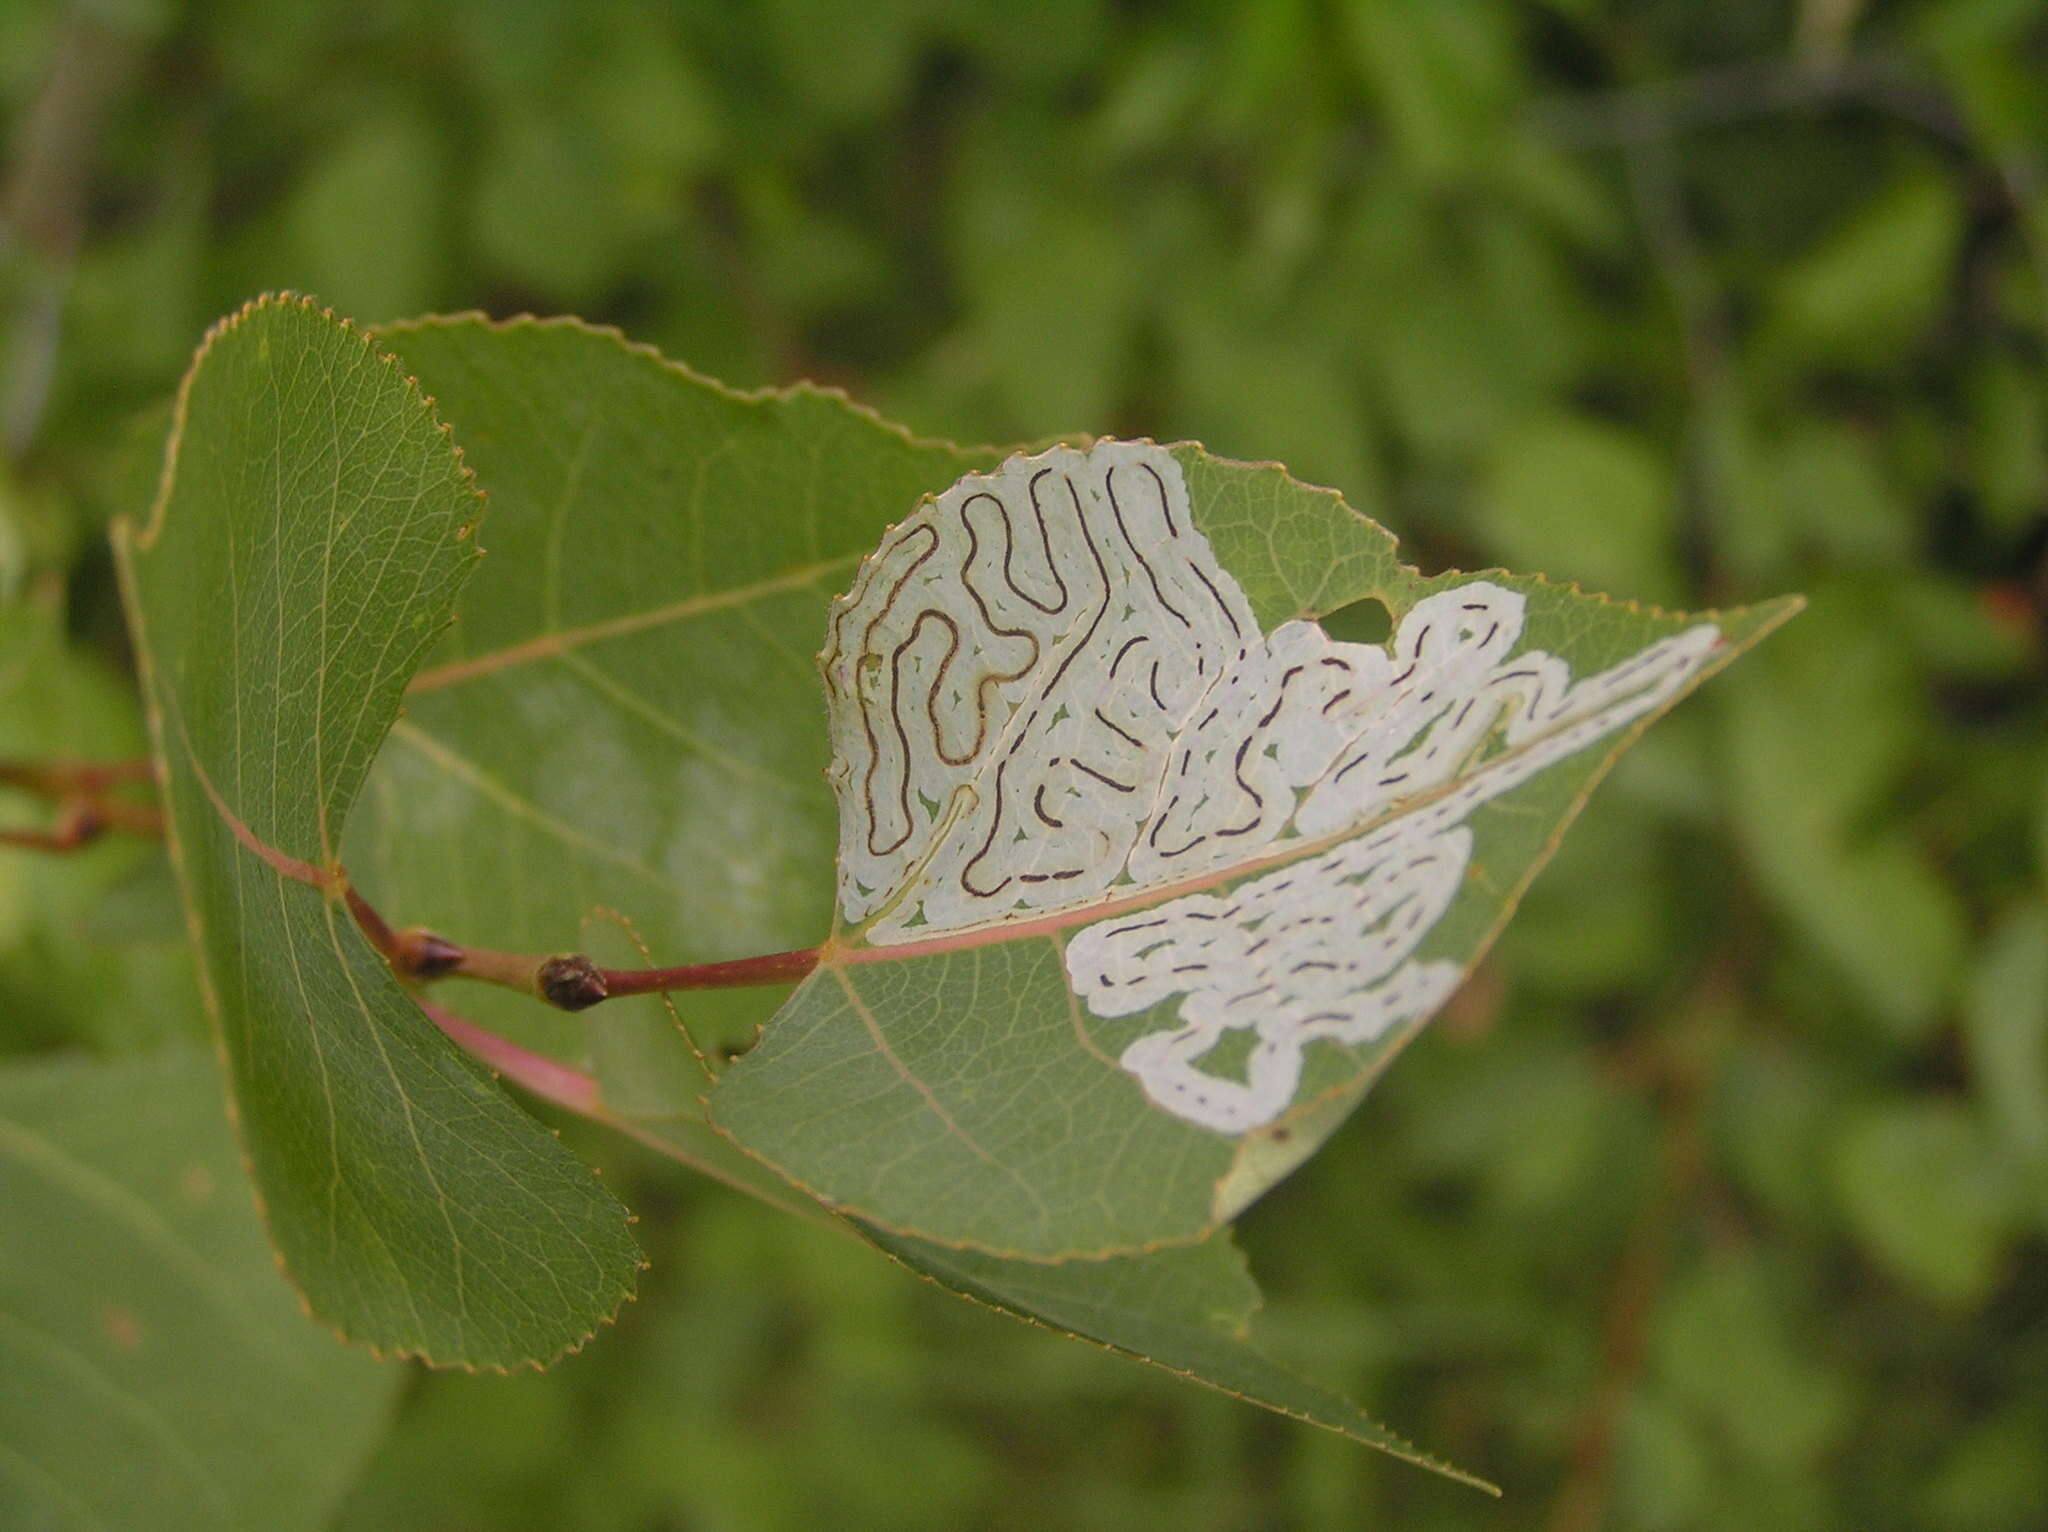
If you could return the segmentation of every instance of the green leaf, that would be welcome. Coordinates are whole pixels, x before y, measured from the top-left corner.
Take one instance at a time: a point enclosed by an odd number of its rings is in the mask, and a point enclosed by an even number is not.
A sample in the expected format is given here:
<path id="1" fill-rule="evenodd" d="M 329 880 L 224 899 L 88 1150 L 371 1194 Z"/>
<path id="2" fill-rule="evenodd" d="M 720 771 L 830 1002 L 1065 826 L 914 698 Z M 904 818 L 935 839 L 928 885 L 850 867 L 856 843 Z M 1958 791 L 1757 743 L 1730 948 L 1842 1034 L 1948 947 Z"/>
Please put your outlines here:
<path id="1" fill-rule="evenodd" d="M 1631 1393 L 1617 1431 L 1617 1498 L 1648 1529 L 1678 1528 L 1701 1523 L 1701 1513 L 1710 1499 L 1715 1469 L 1704 1432 L 1656 1391 L 1639 1387 Z"/>
<path id="2" fill-rule="evenodd" d="M 1421 577 L 1397 564 L 1390 535 L 1277 468 L 1228 463 L 1194 448 L 1108 442 L 1011 460 L 994 475 L 970 476 L 896 527 L 833 610 L 824 658 L 841 814 L 839 924 L 818 968 L 710 1095 L 714 1122 L 837 1210 L 894 1232 L 1007 1257 L 1057 1261 L 1201 1240 L 1311 1153 L 1475 962 L 1601 773 L 1649 719 L 1795 609 L 1789 602 L 1701 620 L 1630 607 L 1512 575 Z M 1308 619 L 1367 598 L 1385 604 L 1398 626 L 1389 647 L 1335 644 Z"/>
<path id="3" fill-rule="evenodd" d="M 821 122 L 834 125 L 878 114 L 902 99 L 908 88 L 902 79 L 915 62 L 917 34 L 904 24 L 904 8 L 839 0 L 797 5 L 787 0 L 772 0 L 762 7 L 757 23 L 766 35 L 789 82 L 792 98 L 803 102 L 806 114 Z"/>
<path id="4" fill-rule="evenodd" d="M 379 332 L 459 429 L 466 458 L 490 497 L 489 556 L 460 595 L 458 624 L 414 681 L 348 842 L 347 865 L 385 913 L 494 946 L 553 952 L 570 946 L 593 910 L 614 910 L 664 964 L 734 958 L 815 942 L 830 923 L 834 812 L 815 658 L 827 605 L 886 527 L 928 491 L 995 457 L 917 440 L 827 390 L 740 395 L 607 332 L 572 322 L 494 324 L 470 318 L 426 321 Z M 463 995 L 462 1010 L 494 1029 L 559 1055 L 580 1049 L 581 1029 L 510 994 Z M 743 990 L 688 996 L 683 1013 L 703 1044 L 746 1042 L 782 994 Z M 598 1060 L 609 1095 L 645 1091 Z"/>
<path id="5" fill-rule="evenodd" d="M 1966 461 L 1987 512 L 2010 534 L 2021 535 L 2040 509 L 2041 487 L 2048 479 L 2048 406 L 2031 369 L 1996 354 L 1979 364 L 1972 376 L 1969 397 L 1972 420 Z"/>
<path id="6" fill-rule="evenodd" d="M 439 634 L 475 552 L 468 536 L 480 503 L 457 454 L 414 386 L 358 334 L 302 300 L 262 300 L 221 324 L 203 346 L 183 389 L 161 497 L 146 527 L 120 526 L 116 536 L 169 825 L 205 986 L 229 1067 L 245 1146 L 278 1253 L 315 1314 L 353 1340 L 438 1362 L 505 1367 L 546 1360 L 583 1341 L 629 1292 L 637 1257 L 621 1210 L 575 1161 L 426 1020 L 348 918 L 337 854 L 346 817 L 420 656 Z"/>
<path id="7" fill-rule="evenodd" d="M 1484 7 L 1431 8 L 1423 12 L 1365 0 L 1342 9 L 1342 40 L 1365 82 L 1403 164 L 1422 180 L 1447 180 L 1483 161 L 1482 150 L 1511 90 L 1511 60 L 1504 31 L 1487 25 Z"/>
<path id="8" fill-rule="evenodd" d="M 440 284 L 446 258 L 443 218 L 450 196 L 445 149 L 428 124 L 404 109 L 359 109 L 362 113 L 303 175 L 286 219 L 306 281 L 349 313 L 377 317 L 414 312 L 429 303 Z M 365 217 L 365 208 L 377 208 L 381 216 Z"/>
<path id="9" fill-rule="evenodd" d="M 1274 336 L 1268 315 L 1219 317 L 1220 302 L 1191 302 L 1176 336 L 1182 357 L 1177 423 L 1221 452 L 1242 451 L 1283 461 L 1308 481 L 1343 484 L 1354 502 L 1369 506 L 1377 502 L 1373 444 L 1346 356 L 1324 336 Z M 1216 287 L 1234 291 L 1239 281 L 1234 272 L 1217 281 Z"/>
<path id="10" fill-rule="evenodd" d="M 1967 1018 L 1973 1073 L 1990 1122 L 2006 1149 L 2031 1168 L 2041 1191 L 2041 1215 L 2048 1218 L 2048 907 L 2032 902 L 2010 910 L 1992 934 L 1979 963 L 1969 995 Z"/>
<path id="11" fill-rule="evenodd" d="M 1904 177 L 1882 196 L 1871 198 L 1778 279 L 1775 318 L 1789 352 L 1845 355 L 1853 359 L 1888 363 L 1932 319 L 1948 288 L 1948 274 L 1965 227 L 1962 210 L 1948 180 L 1933 173 Z"/>
<path id="12" fill-rule="evenodd" d="M 2048 779 L 2037 790 L 2031 817 L 2029 839 L 2037 874 L 2043 881 L 2048 881 Z"/>
<path id="13" fill-rule="evenodd" d="M 1268 1357 L 1250 1340 L 1250 1322 L 1259 1302 L 1258 1291 L 1228 1233 L 1221 1230 L 1198 1244 L 1139 1256 L 1051 1264 L 1010 1260 L 931 1244 L 859 1224 L 862 1233 L 893 1259 L 962 1296 L 1169 1371 L 1284 1415 L 1327 1429 L 1496 1495 L 1496 1487 L 1421 1451 L 1381 1426 L 1340 1394 L 1293 1373 Z"/>
<path id="14" fill-rule="evenodd" d="M 963 358 L 1001 359 L 988 370 L 1005 408 L 999 417 L 1007 427 L 1026 437 L 1079 429 L 1110 414 L 1117 402 L 1130 347 L 1131 315 L 1142 292 L 1143 274 L 1125 231 L 1057 200 L 1035 206 L 1018 186 L 979 179 L 963 213 L 962 278 L 974 302 L 974 322 L 957 347 Z"/>
<path id="15" fill-rule="evenodd" d="M 619 255 L 622 218 L 612 162 L 592 133 L 580 122 L 519 112 L 500 125 L 491 142 L 474 191 L 473 227 L 477 244 L 490 267 L 519 282 L 533 284 L 572 300 L 591 295 L 613 274 Z"/>
<path id="16" fill-rule="evenodd" d="M 1840 1438 L 1849 1421 L 1850 1396 L 1841 1379 L 1804 1353 L 1800 1337 L 1785 1324 L 1786 1295 L 1774 1290 L 1769 1271 L 1750 1255 L 1719 1256 L 1694 1269 L 1667 1299 L 1667 1309 L 1655 1330 L 1652 1366 L 1667 1387 L 1716 1430 L 1745 1470 L 1810 1471 Z"/>
<path id="17" fill-rule="evenodd" d="M 1372 1419 L 1344 1396 L 1277 1364 L 1256 1345 L 1250 1333 L 1260 1294 L 1227 1230 L 1196 1244 L 1142 1255 L 1052 1264 L 1009 1260 L 901 1236 L 862 1223 L 833 1219 L 826 1222 L 841 1232 L 852 1230 L 919 1276 L 969 1300 L 1164 1370 L 1297 1420 L 1313 1424 L 1494 1494 L 1496 1487 L 1422 1452 Z M 629 1131 L 655 1150 L 701 1166 L 703 1122 L 676 1118 L 637 1124 Z"/>
<path id="18" fill-rule="evenodd" d="M 1955 1440 L 1942 1442 L 1943 1460 L 1918 1497 L 1925 1525 L 1940 1532 L 2017 1532 L 2038 1521 L 2040 1507 L 2048 1501 L 2048 1458 L 2038 1448 L 2048 1436 L 2048 1406 L 2032 1391 L 2020 1389 L 2016 1398 L 1995 1407 L 1989 1418 Z"/>
<path id="19" fill-rule="evenodd" d="M 682 1022 L 674 999 L 666 994 L 617 998 L 584 1016 L 581 1035 L 594 1071 L 595 1117 L 706 1175 L 789 1213 L 837 1228 L 837 1220 L 712 1128 L 703 1115 L 702 1102 L 714 1056 L 701 1053 Z M 621 967 L 648 966 L 653 957 L 643 940 L 612 911 L 586 918 L 580 950 L 602 965 Z"/>
<path id="20" fill-rule="evenodd" d="M 915 442 L 827 394 L 736 396 L 586 326 L 453 320 L 394 327 L 383 335 L 460 426 L 468 457 L 492 497 L 492 558 L 460 598 L 460 625 L 419 678 L 351 843 L 351 867 L 405 918 L 527 949 L 612 945 L 607 962 L 713 960 L 812 941 L 829 926 L 827 753 L 810 656 L 826 594 L 846 582 L 887 521 L 988 455 Z M 1078 1033 L 1059 946 L 1046 938 L 904 962 L 830 965 L 769 1028 L 760 1047 L 711 1088 L 720 1111 L 790 1089 L 765 1133 L 800 1133 L 819 1162 L 852 1174 L 898 1151 L 985 1229 L 995 1252 L 1037 1236 L 1057 1254 L 1088 1246 L 1068 1227 L 1032 1229 L 1034 1189 L 991 1172 L 917 1119 L 846 1135 L 840 1109 L 891 1077 L 860 1012 L 946 1016 L 967 1037 L 943 1086 L 1000 1117 L 1007 1101 L 1053 1156 L 1124 1197 L 1094 1243 L 1102 1249 L 1195 1240 L 1294 1164 L 1340 1121 L 1392 1046 L 1329 1069 L 1325 1103 L 1242 1146 L 1156 1111 L 1095 1041 Z M 1261 625 L 1377 598 L 1401 615 L 1439 587 L 1399 569 L 1386 535 L 1274 470 L 1249 470 L 1183 452 L 1183 472 L 1202 485 L 1202 525 Z M 709 1131 L 696 1106 L 706 1087 L 675 1022 L 648 1000 L 569 1024 L 492 994 L 463 999 L 494 1027 L 595 1064 L 607 1119 L 722 1178 L 789 1205 Z M 873 1234 L 936 1280 L 1127 1351 L 1166 1359 L 1175 1251 L 1054 1267 L 877 1227 Z M 1535 643 L 1574 639 L 1580 667 L 1616 663 L 1686 624 L 1523 581 Z M 1177 1366 L 1349 1431 L 1363 1418 L 1311 1390 L 1294 1401 L 1225 1330 L 1180 1333 Z M 1577 761 L 1552 774 L 1545 814 L 1492 813 L 1489 843 L 1532 864 L 1593 775 Z M 678 1012 L 715 1067 L 720 1040 L 745 1041 L 777 996 L 688 995 Z M 809 1045 L 803 1084 L 732 1087 L 769 1056 Z M 1497 886 L 1458 918 L 1469 947 L 1498 919 L 1507 890 Z M 1783 613 L 1725 619 L 1738 645 Z M 1095 1285 L 1116 1286 L 1160 1301 L 1108 1303 Z M 1133 1205 L 1149 1194 L 1177 1227 Z M 736 1132 L 757 1153 L 763 1134 Z"/>
<path id="21" fill-rule="evenodd" d="M 0 853 L 0 1047 L 9 1051 L 61 1042 L 87 1042 L 106 1048 L 142 1046 L 190 1037 L 203 1022 L 168 871 L 143 840 L 115 834 L 70 856 Z M 128 760 L 143 753 L 145 732 L 133 689 L 92 651 L 66 643 L 63 602 L 38 599 L 0 608 L 0 761 Z M 0 826 L 49 829 L 59 812 L 51 803 L 0 787 Z M 146 783 L 120 793 L 131 802 L 146 802 Z"/>
<path id="22" fill-rule="evenodd" d="M 1986 1298 L 1998 1276 L 2000 1259 L 2016 1223 L 2008 1173 L 1978 1121 L 1958 1104 L 1940 1100 L 1910 1100 L 1872 1106 L 1845 1122 L 1834 1145 L 1833 1172 L 1842 1206 L 1870 1251 L 1895 1275 L 1935 1300 L 1963 1310 Z"/>
<path id="23" fill-rule="evenodd" d="M 1477 506 L 1478 524 L 1489 551 L 1515 564 L 1543 564 L 1558 577 L 1576 580 L 1598 589 L 1630 590 L 1650 599 L 1667 600 L 1680 586 L 1674 559 L 1676 490 L 1667 461 L 1631 432 L 1593 419 L 1563 414 L 1528 421 L 1502 438 Z"/>
<path id="24" fill-rule="evenodd" d="M 1726 720 L 1730 774 L 1730 812 L 1739 842 L 1765 890 L 1855 987 L 1866 1009 L 1899 1036 L 1911 1037 L 1936 1024 L 1966 941 L 1957 893 L 1944 882 L 1891 806 L 1913 740 L 1925 724 L 1914 708 L 1921 683 L 1888 638 L 1898 619 L 1890 606 L 1872 606 L 1861 588 L 1839 584 L 1816 593 L 1809 619 L 1729 689 Z"/>
<path id="25" fill-rule="evenodd" d="M 605 333 L 578 324 L 452 320 L 397 327 L 382 334 L 460 425 L 467 455 L 491 496 L 491 557 L 460 596 L 460 625 L 413 686 L 394 747 L 379 764 L 351 845 L 350 866 L 413 919 L 545 950 L 571 938 L 610 965 L 731 957 L 815 939 L 830 922 L 832 806 L 813 652 L 830 591 L 846 581 L 887 524 L 932 487 L 993 456 L 918 442 L 827 393 L 738 396 Z M 1369 1441 L 1394 1440 L 1334 1395 L 1281 1373 L 1231 1331 L 1186 1308 L 1207 1281 L 1218 1313 L 1248 1312 L 1251 1290 L 1223 1244 L 1060 1269 L 1009 1263 L 872 1231 L 896 1255 L 940 1283 Z M 516 997 L 465 993 L 462 1007 L 559 1054 L 586 1054 L 600 1083 L 602 1121 L 784 1209 L 816 1208 L 709 1127 L 698 1103 L 707 1086 L 681 1030 L 703 1041 L 714 1066 L 718 1038 L 749 1039 L 783 993 L 732 992 L 610 1002 L 577 1024 L 542 1016 Z"/>
<path id="26" fill-rule="evenodd" d="M 279 1277 L 238 1162 L 211 1059 L 194 1047 L 106 1062 L 35 1062 L 0 1069 L 0 1376 L 0 1502 L 9 1526 L 277 1529 L 320 1528 L 379 1436 L 402 1371 L 348 1351 L 305 1322 L 292 1292 Z"/>
<path id="27" fill-rule="evenodd" d="M 1911 564 L 1914 530 L 1909 506 L 1885 476 L 1882 462 L 1869 439 L 1845 427 L 1802 419 L 1791 422 L 1773 473 L 1782 503 L 1781 518 L 1802 531 L 1832 559 L 1849 566 L 1892 567 Z"/>

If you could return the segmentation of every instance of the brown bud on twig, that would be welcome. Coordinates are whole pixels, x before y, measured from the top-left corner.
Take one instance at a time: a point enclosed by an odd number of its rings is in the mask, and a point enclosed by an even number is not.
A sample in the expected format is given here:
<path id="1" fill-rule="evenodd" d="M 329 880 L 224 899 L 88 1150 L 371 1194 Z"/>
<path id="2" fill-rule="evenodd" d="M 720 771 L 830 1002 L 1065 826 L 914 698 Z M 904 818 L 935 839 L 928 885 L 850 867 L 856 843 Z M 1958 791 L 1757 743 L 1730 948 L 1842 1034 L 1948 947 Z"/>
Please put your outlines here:
<path id="1" fill-rule="evenodd" d="M 580 954 L 565 954 L 548 958 L 541 964 L 536 976 L 537 987 L 542 997 L 559 1009 L 575 1012 L 588 1008 L 607 998 L 609 991 L 602 973 L 588 957 Z"/>
<path id="2" fill-rule="evenodd" d="M 415 927 L 397 933 L 393 962 L 406 976 L 423 981 L 439 979 L 455 971 L 462 962 L 465 954 L 463 949 L 430 931 Z"/>

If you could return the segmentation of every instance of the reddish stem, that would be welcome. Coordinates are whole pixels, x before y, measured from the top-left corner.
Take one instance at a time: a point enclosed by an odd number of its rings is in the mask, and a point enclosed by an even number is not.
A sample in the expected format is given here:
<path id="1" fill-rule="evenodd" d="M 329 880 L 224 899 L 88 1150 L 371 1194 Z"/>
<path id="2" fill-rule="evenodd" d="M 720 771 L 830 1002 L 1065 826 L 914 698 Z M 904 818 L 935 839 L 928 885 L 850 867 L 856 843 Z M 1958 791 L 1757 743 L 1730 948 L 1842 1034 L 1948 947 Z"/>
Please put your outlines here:
<path id="1" fill-rule="evenodd" d="M 111 830 L 152 836 L 161 834 L 161 820 L 154 809 L 111 800 L 80 797 L 64 800 L 58 818 L 50 828 L 0 830 L 0 845 L 54 853 L 77 852 L 92 844 Z"/>
<path id="2" fill-rule="evenodd" d="M 807 976 L 821 961 L 821 948 L 809 947 L 733 960 L 671 967 L 630 970 L 601 969 L 597 971 L 609 997 L 701 989 L 718 989 L 769 985 L 795 982 Z"/>
<path id="3" fill-rule="evenodd" d="M 416 927 L 393 931 L 382 915 L 351 885 L 345 887 L 345 901 L 360 930 L 402 979 L 424 982 L 459 971 L 464 952 L 430 932 Z"/>
<path id="4" fill-rule="evenodd" d="M 104 763 L 0 761 L 0 786 L 44 798 L 58 805 L 58 818 L 49 828 L 0 830 L 0 845 L 56 853 L 76 852 L 90 845 L 112 830 L 150 837 L 162 835 L 162 820 L 157 808 L 106 796 L 112 787 L 149 780 L 150 768 L 146 761 Z"/>
<path id="5" fill-rule="evenodd" d="M 396 929 L 352 886 L 345 888 L 345 901 L 360 930 L 401 979 L 414 985 L 446 977 L 466 977 L 533 995 L 564 1011 L 580 1011 L 609 998 L 695 989 L 730 988 L 794 982 L 808 974 L 820 960 L 820 948 L 810 948 L 722 962 L 649 969 L 603 969 L 581 954 L 540 956 L 461 946 L 420 927 Z"/>
<path id="6" fill-rule="evenodd" d="M 146 837 L 160 837 L 163 833 L 163 817 L 156 808 L 109 798 L 94 798 L 86 801 L 90 810 L 98 819 L 103 828 Z"/>
<path id="7" fill-rule="evenodd" d="M 51 829 L 14 829 L 0 830 L 0 846 L 59 854 L 79 851 L 96 840 L 103 827 L 75 816 L 67 816 Z"/>
<path id="8" fill-rule="evenodd" d="M 346 905 L 361 931 L 402 980 L 415 984 L 451 976 L 467 977 L 532 994 L 564 1010 L 579 1011 L 608 998 L 689 990 L 745 987 L 797 982 L 811 972 L 822 958 L 816 947 L 717 962 L 646 969 L 603 969 L 581 954 L 539 956 L 458 945 L 420 927 L 395 928 L 345 880 L 342 885 Z M 162 818 L 157 808 L 104 797 L 113 786 L 151 781 L 150 762 L 0 761 L 0 785 L 58 801 L 63 810 L 51 829 L 0 830 L 0 846 L 59 852 L 76 851 L 112 829 L 150 836 L 162 834 Z M 336 881 L 258 846 L 253 847 L 290 876 L 331 890 Z M 231 826 L 237 823 L 215 799 Z"/>
<path id="9" fill-rule="evenodd" d="M 360 930 L 373 947 L 397 968 L 399 968 L 397 935 L 381 915 L 352 885 L 345 889 L 345 903 Z"/>
<path id="10" fill-rule="evenodd" d="M 112 762 L 86 762 L 56 761 L 40 762 L 0 761 L 0 784 L 46 797 L 61 800 L 84 796 L 97 796 L 113 786 L 151 781 L 151 768 L 147 759 Z"/>

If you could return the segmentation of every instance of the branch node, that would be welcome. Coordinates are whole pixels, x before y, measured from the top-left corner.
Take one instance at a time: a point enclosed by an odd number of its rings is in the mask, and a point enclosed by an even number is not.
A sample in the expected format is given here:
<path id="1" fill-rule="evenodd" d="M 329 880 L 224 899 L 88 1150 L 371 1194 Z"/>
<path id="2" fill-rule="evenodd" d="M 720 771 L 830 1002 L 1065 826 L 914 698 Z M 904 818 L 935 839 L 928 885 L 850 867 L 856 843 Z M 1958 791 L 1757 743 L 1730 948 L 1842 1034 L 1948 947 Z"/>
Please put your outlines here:
<path id="1" fill-rule="evenodd" d="M 548 958 L 540 966 L 536 975 L 536 984 L 541 997 L 559 1009 L 572 1012 L 584 1010 L 606 999 L 610 992 L 602 971 L 587 957 L 581 954 L 564 954 Z"/>
<path id="2" fill-rule="evenodd" d="M 464 949 L 424 928 L 412 927 L 395 933 L 392 965 L 408 977 L 422 981 L 430 981 L 444 977 L 456 970 L 464 959 Z"/>

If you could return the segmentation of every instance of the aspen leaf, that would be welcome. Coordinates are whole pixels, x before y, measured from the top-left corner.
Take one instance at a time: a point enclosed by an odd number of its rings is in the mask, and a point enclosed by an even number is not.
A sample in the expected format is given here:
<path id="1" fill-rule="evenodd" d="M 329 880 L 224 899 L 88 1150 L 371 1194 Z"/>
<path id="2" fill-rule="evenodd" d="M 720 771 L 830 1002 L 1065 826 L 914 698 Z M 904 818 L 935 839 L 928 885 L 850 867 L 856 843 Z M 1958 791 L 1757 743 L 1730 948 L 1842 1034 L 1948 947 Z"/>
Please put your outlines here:
<path id="1" fill-rule="evenodd" d="M 182 389 L 160 498 L 145 526 L 120 525 L 116 538 L 167 820 L 206 996 L 222 1043 L 250 1168 L 282 1263 L 317 1317 L 354 1341 L 443 1363 L 500 1367 L 545 1362 L 584 1340 L 630 1291 L 638 1259 L 622 1209 L 579 1163 L 426 1020 L 343 909 L 338 854 L 344 824 L 415 666 L 443 625 L 471 562 L 480 498 L 418 389 L 358 333 L 302 300 L 264 299 L 222 322 L 203 345 Z"/>
<path id="2" fill-rule="evenodd" d="M 1313 1151 L 1478 952 L 1608 759 L 1653 713 L 1791 609 L 1679 619 L 1508 576 L 1424 578 L 1399 566 L 1391 539 L 1326 492 L 1191 448 L 1106 443 L 1017 460 L 917 440 L 824 390 L 737 393 L 579 323 L 460 319 L 397 326 L 380 334 L 446 411 L 491 502 L 491 558 L 456 598 L 460 620 L 420 672 L 353 827 L 348 866 L 403 918 L 543 951 L 581 935 L 604 962 L 722 960 L 827 939 L 822 967 L 782 1006 L 777 990 L 678 994 L 673 1009 L 719 1075 L 709 1089 L 657 1001 L 618 1001 L 569 1026 L 510 994 L 464 992 L 460 1006 L 528 1044 L 593 1066 L 607 1111 L 646 1143 L 787 1207 L 763 1160 L 921 1274 L 957 1292 L 1408 1456 L 1412 1451 L 1335 1394 L 1273 1365 L 1245 1332 L 1251 1290 L 1218 1226 Z M 1441 852 L 1444 865 L 1403 868 L 1448 904 L 1428 932 L 1382 920 L 1374 979 L 1348 1025 L 1380 1035 L 1347 1042 L 1313 1006 L 1281 1005 L 1260 1084 L 1250 1082 L 1256 1007 L 1198 985 L 1140 1000 L 1174 976 L 1123 922 L 1168 910 L 1198 943 L 1207 905 L 1294 870 L 1347 909 L 1341 856 L 1384 857 L 1341 796 L 1357 786 L 1400 846 Z M 1338 722 L 1405 688 L 1409 705 L 1368 782 L 1364 763 L 1310 811 L 1313 753 L 1362 738 Z M 1425 669 L 1470 692 L 1492 677 L 1502 705 L 1463 718 L 1476 755 L 1430 730 Z M 1252 828 L 1231 798 L 1159 792 L 1168 779 L 1198 786 L 1219 769 L 1271 801 Z M 1132 983 L 1089 1000 L 1068 963 L 1074 953 Z M 1293 674 L 1302 655 L 1341 662 L 1358 685 Z M 1185 1007 L 1217 1034 L 1207 1054 L 1184 1040 Z M 930 583 L 890 607 L 905 569 Z M 964 644 L 947 674 L 945 617 Z"/>
<path id="3" fill-rule="evenodd" d="M 1462 981 L 1607 764 L 1649 720 L 1795 608 L 1793 602 L 1695 618 L 1642 609 L 1509 574 L 1423 576 L 1398 564 L 1389 534 L 1275 467 L 1227 463 L 1190 446 L 1108 441 L 1011 458 L 992 473 L 971 474 L 893 527 L 831 612 L 823 656 L 841 826 L 836 929 L 821 964 L 710 1098 L 715 1122 L 826 1203 L 885 1229 L 1000 1255 L 1045 1261 L 1199 1240 L 1300 1162 Z M 1394 614 L 1386 645 L 1336 641 L 1315 618 L 1367 598 Z"/>

